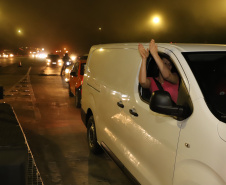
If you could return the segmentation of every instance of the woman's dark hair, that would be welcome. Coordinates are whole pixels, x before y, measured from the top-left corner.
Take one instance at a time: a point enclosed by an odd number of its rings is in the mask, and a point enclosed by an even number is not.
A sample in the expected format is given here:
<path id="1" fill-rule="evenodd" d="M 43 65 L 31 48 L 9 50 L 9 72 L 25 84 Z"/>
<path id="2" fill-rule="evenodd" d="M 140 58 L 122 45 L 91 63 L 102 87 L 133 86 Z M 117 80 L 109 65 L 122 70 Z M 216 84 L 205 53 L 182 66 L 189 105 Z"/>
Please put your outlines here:
<path id="1" fill-rule="evenodd" d="M 152 54 L 150 54 L 147 60 L 148 61 L 147 64 L 147 76 L 150 77 L 157 77 L 159 74 L 159 70 L 155 61 L 154 62 L 154 58 L 150 55 Z M 159 53 L 160 58 L 163 59 L 161 58 L 166 58 L 169 62 L 170 60 L 170 62 L 172 66 L 171 72 L 175 73 L 176 72 L 177 74 L 177 71 L 174 64 L 173 63 L 171 58 L 167 55 L 163 53 Z"/>
<path id="2" fill-rule="evenodd" d="M 172 63 L 172 59 L 167 55 L 163 53 L 159 54 L 159 55 L 161 59 L 165 58 L 171 63 L 172 67 L 171 72 L 175 73 L 176 72 L 177 74 L 177 71 L 173 62 Z"/>

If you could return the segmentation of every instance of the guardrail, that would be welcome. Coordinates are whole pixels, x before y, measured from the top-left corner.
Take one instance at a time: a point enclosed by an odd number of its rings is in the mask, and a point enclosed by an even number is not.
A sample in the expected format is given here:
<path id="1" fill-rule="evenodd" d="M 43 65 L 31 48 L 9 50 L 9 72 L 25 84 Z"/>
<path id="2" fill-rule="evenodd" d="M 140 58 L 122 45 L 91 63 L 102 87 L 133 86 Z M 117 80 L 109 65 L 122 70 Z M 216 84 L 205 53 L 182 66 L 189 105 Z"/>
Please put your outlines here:
<path id="1" fill-rule="evenodd" d="M 44 185 L 42 180 L 31 151 L 24 133 L 22 128 L 19 122 L 13 109 L 9 104 L 5 103 L 0 103 L 0 184 L 21 185 Z M 1 87 L 0 90 L 1 92 Z"/>

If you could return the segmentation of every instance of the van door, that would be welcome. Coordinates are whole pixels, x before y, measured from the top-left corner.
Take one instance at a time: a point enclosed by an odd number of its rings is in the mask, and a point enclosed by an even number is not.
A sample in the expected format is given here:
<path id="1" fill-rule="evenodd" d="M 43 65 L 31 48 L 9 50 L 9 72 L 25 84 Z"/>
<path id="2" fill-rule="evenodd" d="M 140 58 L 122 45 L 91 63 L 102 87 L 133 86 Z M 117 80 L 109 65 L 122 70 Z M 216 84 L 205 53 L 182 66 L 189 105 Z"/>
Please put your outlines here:
<path id="1" fill-rule="evenodd" d="M 129 101 L 123 102 L 125 107 L 120 115 L 121 119 L 120 136 L 119 137 L 121 142 L 124 146 L 124 152 L 126 161 L 125 166 L 131 170 L 141 184 L 168 185 L 173 184 L 173 177 L 175 161 L 176 157 L 177 147 L 181 126 L 180 122 L 172 117 L 156 113 L 150 110 L 148 103 L 142 100 L 139 95 L 138 90 L 138 77 L 134 84 L 134 94 L 130 96 Z"/>
<path id="2" fill-rule="evenodd" d="M 123 113 L 124 120 L 126 120 L 126 127 L 124 127 L 124 134 L 120 138 L 124 143 L 126 149 L 129 156 L 128 160 L 132 162 L 131 164 L 139 176 L 139 181 L 143 183 L 140 184 L 148 184 L 163 185 L 172 184 L 173 175 L 178 139 L 181 126 L 178 121 L 168 116 L 158 114 L 151 111 L 149 107 L 146 103 L 139 99 L 138 95 L 135 97 L 131 98 L 129 102 L 125 106 L 129 108 Z M 138 116 L 134 116 L 135 113 Z"/>

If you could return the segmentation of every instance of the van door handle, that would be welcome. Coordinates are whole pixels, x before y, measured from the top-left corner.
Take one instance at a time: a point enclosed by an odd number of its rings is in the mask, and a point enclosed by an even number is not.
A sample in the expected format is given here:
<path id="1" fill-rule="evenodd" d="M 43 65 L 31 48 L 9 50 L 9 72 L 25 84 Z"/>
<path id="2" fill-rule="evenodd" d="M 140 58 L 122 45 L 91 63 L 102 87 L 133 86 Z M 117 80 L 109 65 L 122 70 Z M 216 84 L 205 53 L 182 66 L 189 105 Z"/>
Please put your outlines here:
<path id="1" fill-rule="evenodd" d="M 130 114 L 135 115 L 133 116 L 138 117 L 138 114 L 134 108 L 130 109 L 129 110 Z"/>
<path id="2" fill-rule="evenodd" d="M 122 101 L 118 101 L 120 102 L 117 102 L 117 105 L 122 108 L 124 108 L 124 103 L 123 105 Z"/>

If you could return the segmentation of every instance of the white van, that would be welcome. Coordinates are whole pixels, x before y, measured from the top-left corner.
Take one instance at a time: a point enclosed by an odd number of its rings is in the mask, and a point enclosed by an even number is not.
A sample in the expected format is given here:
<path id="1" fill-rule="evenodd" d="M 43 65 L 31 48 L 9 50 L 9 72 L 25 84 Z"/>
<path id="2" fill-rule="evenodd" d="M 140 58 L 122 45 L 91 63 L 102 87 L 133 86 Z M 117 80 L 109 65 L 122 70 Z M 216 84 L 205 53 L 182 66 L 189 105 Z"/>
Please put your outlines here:
<path id="1" fill-rule="evenodd" d="M 82 98 L 82 119 L 87 127 L 87 134 L 90 150 L 96 154 L 100 152 L 102 147 L 115 161 L 119 166 L 128 172 L 138 184 L 147 185 L 226 185 L 226 179 L 226 59 L 226 46 L 220 45 L 166 44 L 158 44 L 158 50 L 160 55 L 167 55 L 171 60 L 175 66 L 176 70 L 180 77 L 180 81 L 177 105 L 173 104 L 171 98 L 168 93 L 160 91 L 153 93 L 150 100 L 150 93 L 140 87 L 138 80 L 138 76 L 141 63 L 141 57 L 138 50 L 138 43 L 130 44 L 110 44 L 93 46 L 90 51 L 87 62 L 85 75 L 84 76 Z M 147 66 L 148 75 L 151 76 L 154 68 L 152 59 L 150 58 L 150 65 Z M 144 47 L 148 48 L 149 43 L 143 43 Z"/>

